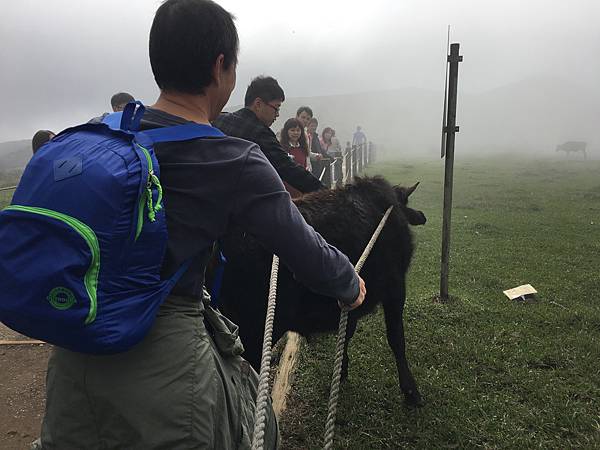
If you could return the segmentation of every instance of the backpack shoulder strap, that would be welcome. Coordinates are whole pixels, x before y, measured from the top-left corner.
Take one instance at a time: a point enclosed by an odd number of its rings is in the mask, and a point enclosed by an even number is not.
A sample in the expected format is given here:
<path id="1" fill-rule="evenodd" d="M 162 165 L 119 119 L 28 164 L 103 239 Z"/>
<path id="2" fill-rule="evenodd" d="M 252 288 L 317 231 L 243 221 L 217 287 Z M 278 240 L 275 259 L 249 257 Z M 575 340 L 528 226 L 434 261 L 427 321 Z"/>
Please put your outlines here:
<path id="1" fill-rule="evenodd" d="M 209 125 L 190 122 L 185 124 L 151 129 L 142 131 L 138 131 L 146 108 L 140 101 L 128 103 L 123 111 L 106 115 L 101 121 L 114 130 L 118 130 L 136 134 L 139 140 L 144 140 L 149 139 L 154 143 L 162 142 L 181 141 L 204 137 L 224 137 L 225 135 L 218 129 Z"/>
<path id="2" fill-rule="evenodd" d="M 123 111 L 107 114 L 102 117 L 101 122 L 107 125 L 112 129 L 128 132 L 138 132 L 142 118 L 146 109 L 144 105 L 139 101 L 132 101 L 126 105 Z"/>
<path id="3" fill-rule="evenodd" d="M 186 124 L 166 127 L 161 127 L 143 131 L 137 134 L 142 134 L 148 137 L 155 143 L 162 142 L 183 141 L 197 138 L 208 137 L 224 137 L 225 135 L 218 129 L 209 125 L 193 123 L 191 122 Z"/>

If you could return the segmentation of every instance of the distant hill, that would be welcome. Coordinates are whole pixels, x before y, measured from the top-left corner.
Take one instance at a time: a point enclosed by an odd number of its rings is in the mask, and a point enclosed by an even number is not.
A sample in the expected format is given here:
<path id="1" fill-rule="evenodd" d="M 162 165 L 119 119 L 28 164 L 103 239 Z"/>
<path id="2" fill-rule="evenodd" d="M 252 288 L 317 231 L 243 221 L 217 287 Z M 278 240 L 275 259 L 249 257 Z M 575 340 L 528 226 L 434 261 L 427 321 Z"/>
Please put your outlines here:
<path id="1" fill-rule="evenodd" d="M 456 142 L 457 152 L 484 154 L 497 151 L 551 154 L 558 143 L 569 140 L 587 140 L 591 154 L 600 154 L 600 96 L 568 81 L 546 77 L 536 77 L 509 84 L 480 94 L 465 94 L 459 80 L 457 123 L 460 127 Z M 310 105 L 319 121 L 319 128 L 332 126 L 342 142 L 350 140 L 357 124 L 361 125 L 369 139 L 394 151 L 394 157 L 405 154 L 418 155 L 439 155 L 443 99 L 443 92 L 412 88 L 394 90 L 316 97 L 287 98 L 283 105 L 280 117 L 272 128 L 279 131 L 287 119 L 294 116 L 297 108 L 302 105 Z"/>
<path id="2" fill-rule="evenodd" d="M 32 156 L 31 147 L 31 140 L 26 139 L 26 140 L 3 142 L 0 143 L 0 170 L 7 170 L 23 168 Z"/>
<path id="3" fill-rule="evenodd" d="M 600 153 L 600 96 L 592 93 L 578 85 L 559 79 L 547 77 L 535 77 L 510 84 L 465 100 L 458 121 L 462 125 L 460 141 L 469 147 L 496 149 L 528 150 L 540 152 L 554 152 L 557 144 L 571 140 L 587 141 L 591 152 Z"/>

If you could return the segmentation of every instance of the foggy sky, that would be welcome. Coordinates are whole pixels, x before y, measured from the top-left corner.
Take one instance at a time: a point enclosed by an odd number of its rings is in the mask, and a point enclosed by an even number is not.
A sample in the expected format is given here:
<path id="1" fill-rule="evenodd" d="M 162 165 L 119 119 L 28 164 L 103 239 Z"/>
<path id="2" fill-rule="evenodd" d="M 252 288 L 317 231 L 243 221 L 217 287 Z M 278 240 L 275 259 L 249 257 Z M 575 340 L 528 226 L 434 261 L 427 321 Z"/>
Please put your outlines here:
<path id="1" fill-rule="evenodd" d="M 230 100 L 231 105 L 241 104 L 245 90 L 251 78 L 259 74 L 276 76 L 289 98 L 397 89 L 411 87 L 439 92 L 443 89 L 447 25 L 452 24 L 452 41 L 460 42 L 464 61 L 461 65 L 459 93 L 477 94 L 526 78 L 549 75 L 567 80 L 596 95 L 600 94 L 600 2 L 596 0 L 547 1 L 539 0 L 470 1 L 394 0 L 348 1 L 225 0 L 218 2 L 235 15 L 241 42 L 237 86 Z M 148 61 L 148 35 L 154 13 L 160 2 L 155 0 L 44 0 L 22 0 L 3 3 L 0 33 L 0 85 L 2 89 L 3 107 L 0 116 L 0 141 L 29 138 L 39 128 L 58 130 L 79 123 L 110 109 L 109 96 L 118 91 L 128 91 L 146 103 L 152 103 L 158 95 Z"/>

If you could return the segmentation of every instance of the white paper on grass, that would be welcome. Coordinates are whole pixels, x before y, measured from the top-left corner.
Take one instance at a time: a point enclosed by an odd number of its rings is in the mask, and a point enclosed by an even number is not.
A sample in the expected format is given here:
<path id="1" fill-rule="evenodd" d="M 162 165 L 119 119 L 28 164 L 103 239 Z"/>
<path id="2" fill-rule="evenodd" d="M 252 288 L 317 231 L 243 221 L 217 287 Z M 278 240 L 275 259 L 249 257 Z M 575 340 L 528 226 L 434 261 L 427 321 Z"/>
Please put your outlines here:
<path id="1" fill-rule="evenodd" d="M 527 295 L 537 294 L 537 290 L 529 284 L 525 284 L 502 292 L 510 299 L 513 300 L 517 298 L 524 297 Z"/>

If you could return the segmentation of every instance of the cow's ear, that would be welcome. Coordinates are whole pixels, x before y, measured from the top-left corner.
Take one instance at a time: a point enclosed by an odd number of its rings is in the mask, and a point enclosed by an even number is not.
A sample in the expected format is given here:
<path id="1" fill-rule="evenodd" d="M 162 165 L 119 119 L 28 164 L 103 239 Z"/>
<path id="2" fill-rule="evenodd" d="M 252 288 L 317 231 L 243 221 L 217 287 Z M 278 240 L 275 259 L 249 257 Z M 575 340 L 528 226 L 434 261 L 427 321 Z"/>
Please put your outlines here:
<path id="1" fill-rule="evenodd" d="M 400 185 L 394 185 L 393 188 L 394 191 L 399 204 L 403 205 L 407 205 L 406 204 L 408 197 L 406 194 L 406 188 Z"/>
<path id="2" fill-rule="evenodd" d="M 417 187 L 420 183 L 421 182 L 416 182 L 414 185 L 406 189 L 405 194 L 407 198 L 415 191 Z"/>

